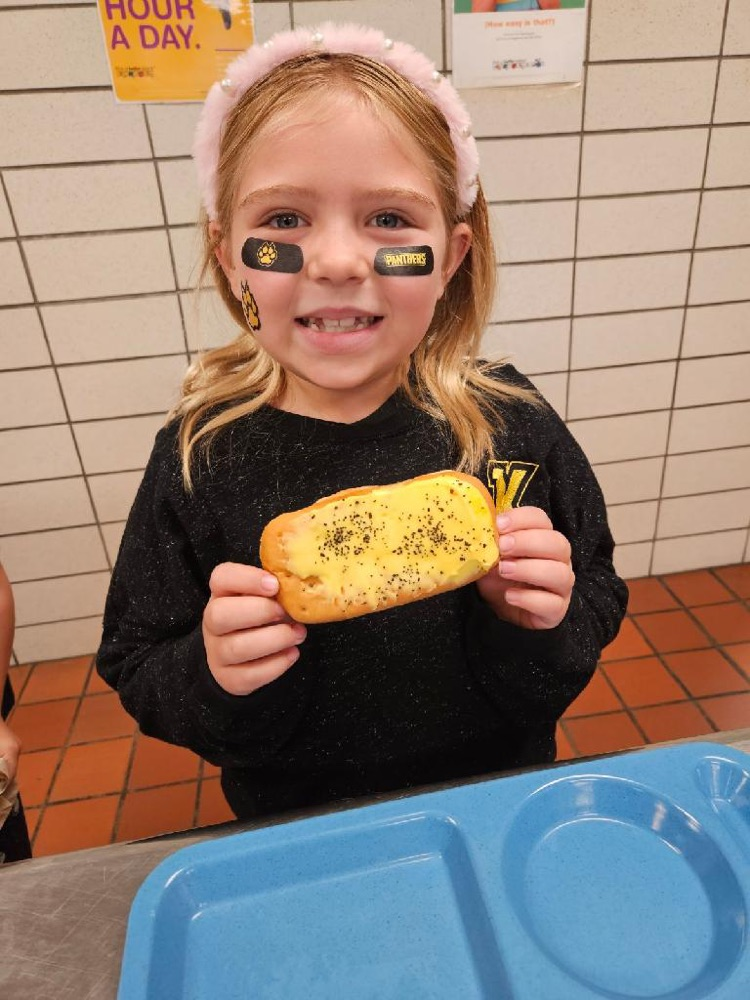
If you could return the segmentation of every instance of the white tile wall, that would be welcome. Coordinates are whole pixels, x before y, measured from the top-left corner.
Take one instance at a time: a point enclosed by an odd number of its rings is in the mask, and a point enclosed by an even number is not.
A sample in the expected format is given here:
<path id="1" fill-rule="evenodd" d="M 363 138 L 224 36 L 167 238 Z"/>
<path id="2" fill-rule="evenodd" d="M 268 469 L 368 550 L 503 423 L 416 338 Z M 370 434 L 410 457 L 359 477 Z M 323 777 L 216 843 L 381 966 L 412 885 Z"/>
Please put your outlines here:
<path id="1" fill-rule="evenodd" d="M 671 403 L 676 367 L 674 361 L 648 364 L 572 372 L 570 376 L 569 417 L 575 420 L 620 413 L 631 413 L 652 410 L 667 409 Z"/>
<path id="2" fill-rule="evenodd" d="M 61 6 L 59 10 L 12 10 L 3 15 L 3 57 L 0 61 L 0 88 L 4 91 L 108 85 L 110 77 L 96 9 L 71 6 L 65 8 Z"/>
<path id="3" fill-rule="evenodd" d="M 750 402 L 741 402 L 674 410 L 668 450 L 670 454 L 731 448 L 750 444 Z"/>
<path id="4" fill-rule="evenodd" d="M 109 572 L 100 572 L 46 579 L 13 585 L 17 627 L 75 619 L 102 614 L 109 580 Z"/>
<path id="5" fill-rule="evenodd" d="M 65 421 L 66 415 L 55 374 L 51 368 L 41 369 L 23 370 L 0 373 L 0 428 L 10 428 L 20 426 L 46 425 Z"/>
<path id="6" fill-rule="evenodd" d="M 74 477 L 13 484 L 0 487 L 0 534 L 17 534 L 56 528 L 78 526 L 94 523 L 94 514 L 83 477 Z"/>
<path id="7" fill-rule="evenodd" d="M 703 125 L 710 121 L 713 102 L 714 86 L 718 65 L 716 60 L 680 60 L 669 62 L 656 62 L 596 64 L 590 66 L 587 79 L 587 98 L 584 126 L 587 130 L 637 129 L 697 125 Z M 726 84 L 729 102 L 735 100 L 731 83 Z M 735 117 L 722 120 L 742 120 Z"/>
<path id="8" fill-rule="evenodd" d="M 486 357 L 508 357 L 542 389 L 595 463 L 618 542 L 615 565 L 627 576 L 729 563 L 750 557 L 750 200 L 750 19 L 747 0 L 592 0 L 588 67 L 584 85 L 466 90 L 463 95 L 473 117 L 498 250 L 499 292 L 482 346 Z M 226 343 L 238 332 L 213 290 L 195 291 L 200 250 L 195 221 L 199 199 L 189 155 L 200 104 L 120 104 L 113 100 L 94 0 L 0 0 L 0 306 L 0 552 L 18 589 L 17 660 L 74 655 L 97 647 L 106 582 L 144 466 L 189 360 L 201 350 Z M 331 18 L 372 24 L 419 46 L 445 71 L 451 66 L 451 0 L 294 0 L 260 0 L 253 7 L 258 37 Z"/>
<path id="9" fill-rule="evenodd" d="M 598 61 L 612 60 L 659 59 L 684 56 L 690 57 L 716 55 L 720 51 L 724 16 L 725 0 L 644 0 L 628 0 L 627 5 L 620 0 L 597 0 L 592 6 L 589 59 Z"/>
<path id="10" fill-rule="evenodd" d="M 750 486 L 750 447 L 667 456 L 662 493 L 663 497 L 679 497 L 709 491 L 735 490 Z"/>
<path id="11" fill-rule="evenodd" d="M 162 415 L 145 416 L 85 422 L 74 425 L 75 438 L 79 448 L 85 474 L 91 474 L 141 469 L 145 467 L 156 434 L 165 422 Z"/>
<path id="12" fill-rule="evenodd" d="M 573 322 L 571 365 L 572 369 L 601 368 L 608 366 L 638 364 L 676 358 L 678 354 L 684 314 L 682 309 L 665 309 L 656 311 L 623 313 L 575 318 Z"/>
<path id="13" fill-rule="evenodd" d="M 7 200 L 4 191 L 0 188 L 0 238 L 6 238 L 14 235 L 15 232 Z"/>
<path id="14" fill-rule="evenodd" d="M 159 163 L 159 173 L 166 211 L 167 221 L 170 225 L 188 224 L 194 225 L 201 209 L 201 200 L 192 159 L 184 159 L 164 160 Z"/>
<path id="15" fill-rule="evenodd" d="M 701 205 L 700 219 L 696 243 L 697 247 L 717 247 L 735 244 L 750 244 L 750 188 L 740 188 L 708 191 L 704 193 Z"/>
<path id="16" fill-rule="evenodd" d="M 582 257 L 621 255 L 685 249 L 692 247 L 698 210 L 699 192 L 684 193 L 622 198 L 600 198 L 581 201 L 578 225 L 578 254 Z"/>
<path id="17" fill-rule="evenodd" d="M 716 98 L 716 104 L 714 119 L 717 123 L 727 123 L 746 122 L 750 121 L 750 58 L 737 58 L 722 61 Z"/>
<path id="18" fill-rule="evenodd" d="M 657 531 L 657 537 L 662 538 L 693 534 L 699 525 L 706 525 L 717 531 L 728 529 L 746 528 L 750 517 L 750 490 L 735 490 L 721 493 L 709 493 L 662 500 L 659 512 Z"/>
<path id="19" fill-rule="evenodd" d="M 706 176 L 706 187 L 723 187 L 750 184 L 750 126 L 742 125 L 738 126 L 725 126 L 712 129 L 709 147 L 709 153 Z"/>
<path id="20" fill-rule="evenodd" d="M 690 263 L 690 253 L 622 257 L 600 260 L 581 260 L 577 265 L 575 283 L 575 310 L 577 314 L 584 314 L 644 310 L 683 305 L 685 301 Z"/>
<path id="21" fill-rule="evenodd" d="M 125 526 L 125 522 L 110 523 L 102 525 L 102 532 L 108 556 L 113 565 L 116 560 Z"/>
<path id="22" fill-rule="evenodd" d="M 89 476 L 89 483 L 97 515 L 101 522 L 121 521 L 126 519 L 135 497 L 143 473 L 139 470 L 134 472 L 128 472 Z"/>
<path id="23" fill-rule="evenodd" d="M 4 175 L 20 235 L 44 235 L 118 229 L 135 229 L 163 224 L 163 219 L 157 182 L 153 164 L 144 162 L 95 165 L 9 170 Z"/>
<path id="24" fill-rule="evenodd" d="M 3 122 L 2 166 L 53 164 L 146 159 L 151 155 L 143 110 L 136 105 L 114 104 L 111 94 L 105 91 L 74 90 L 0 95 L 0 118 Z"/>
<path id="25" fill-rule="evenodd" d="M 179 389 L 186 366 L 185 358 L 180 355 L 159 358 L 117 361 L 93 365 L 67 366 L 60 369 L 60 379 L 68 410 L 73 422 L 138 414 L 161 413 L 171 408 L 179 399 Z"/>
<path id="26" fill-rule="evenodd" d="M 594 469 L 608 505 L 627 504 L 659 497 L 664 464 L 664 459 L 660 457 L 596 465 Z"/>
<path id="27" fill-rule="evenodd" d="M 720 566 L 742 562 L 744 558 L 744 548 L 747 530 L 699 534 L 672 539 L 658 540 L 654 545 L 650 572 L 657 574 L 681 572 L 708 566 Z"/>
<path id="28" fill-rule="evenodd" d="M 727 21 L 724 42 L 724 53 L 728 55 L 750 54 L 750 21 L 748 13 L 746 0 L 729 0 Z"/>
<path id="29" fill-rule="evenodd" d="M 0 369 L 26 368 L 50 364 L 50 354 L 46 344 L 38 313 L 33 306 L 15 308 L 0 309 Z"/>
<path id="30" fill-rule="evenodd" d="M 586 420 L 574 420 L 568 425 L 592 464 L 626 461 L 632 459 L 660 456 L 665 453 L 669 424 L 669 411 L 639 413 Z"/>
<path id="31" fill-rule="evenodd" d="M 750 301 L 721 305 L 694 307 L 687 310 L 682 352 L 683 357 L 705 356 L 734 353 L 746 351 L 750 345 Z"/>
<path id="32" fill-rule="evenodd" d="M 0 431 L 0 483 L 13 483 L 79 475 L 81 468 L 70 427 L 66 425 Z"/>
<path id="33" fill-rule="evenodd" d="M 524 202 L 492 206 L 491 214 L 496 251 L 499 260 L 512 263 L 573 258 L 575 253 L 576 205 L 574 200 L 558 201 Z"/>
<path id="34" fill-rule="evenodd" d="M 637 542 L 650 541 L 653 537 L 656 523 L 658 506 L 657 500 L 646 502 L 615 505 L 609 508 L 609 517 L 611 530 L 616 544 L 627 544 Z"/>
<path id="35" fill-rule="evenodd" d="M 0 245 L 0 299 L 4 304 L 11 305 L 32 302 L 32 295 L 19 247 L 13 241 L 2 241 Z"/>
<path id="36" fill-rule="evenodd" d="M 585 135 L 583 141 L 581 172 L 581 195 L 586 196 L 664 191 L 701 188 L 709 130 L 704 128 L 692 128 Z M 733 150 L 724 153 L 723 149 L 716 153 L 719 170 L 726 169 L 725 162 L 734 163 Z"/>
<path id="37" fill-rule="evenodd" d="M 517 136 L 580 132 L 583 106 L 583 88 L 578 86 L 571 87 L 475 89 L 464 91 L 462 96 L 471 115 L 475 135 L 479 137 L 490 136 Z"/>
<path id="38" fill-rule="evenodd" d="M 679 365 L 674 405 L 678 407 L 698 406 L 732 400 L 746 400 L 750 394 L 750 353 L 727 356 L 686 360 L 681 361 Z"/>
<path id="39" fill-rule="evenodd" d="M 107 569 L 106 559 L 98 530 L 92 526 L 43 531 L 39 533 L 0 537 L 0 558 L 12 583 L 28 580 L 37 580 Z"/>
<path id="40" fill-rule="evenodd" d="M 129 233 L 94 234 L 89 236 L 57 237 L 23 241 L 38 300 L 46 302 L 79 299 L 89 296 L 100 297 L 161 291 L 175 287 L 166 234 L 162 231 L 145 230 Z"/>
<path id="41" fill-rule="evenodd" d="M 490 200 L 508 201 L 576 197 L 580 144 L 577 136 L 550 137 L 497 140 L 480 140 L 478 144 L 482 163 L 482 182 L 486 197 Z"/>
<path id="42" fill-rule="evenodd" d="M 750 297 L 750 248 L 705 251 L 694 254 L 689 303 L 694 304 L 746 300 Z"/>
<path id="43" fill-rule="evenodd" d="M 179 353 L 185 349 L 185 342 L 178 301 L 174 295 L 150 295 L 123 299 L 114 298 L 97 301 L 75 302 L 43 306 L 41 312 L 53 357 L 58 364 L 108 360 L 121 358 Z"/>
<path id="44" fill-rule="evenodd" d="M 483 355 L 495 359 L 506 358 L 520 370 L 530 375 L 566 370 L 570 337 L 570 321 L 566 319 L 517 323 L 494 324 L 488 327 L 483 339 Z"/>
<path id="45" fill-rule="evenodd" d="M 491 319 L 497 322 L 570 315 L 573 274 L 572 262 L 556 262 L 552 263 L 501 266 L 496 304 Z"/>

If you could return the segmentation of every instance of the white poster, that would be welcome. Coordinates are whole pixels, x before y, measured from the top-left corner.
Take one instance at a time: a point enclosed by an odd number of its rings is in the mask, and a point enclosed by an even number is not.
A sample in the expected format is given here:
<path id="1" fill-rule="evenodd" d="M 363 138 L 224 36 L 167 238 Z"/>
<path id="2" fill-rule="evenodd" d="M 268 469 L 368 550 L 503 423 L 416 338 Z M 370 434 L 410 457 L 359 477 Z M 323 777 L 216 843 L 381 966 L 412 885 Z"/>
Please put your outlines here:
<path id="1" fill-rule="evenodd" d="M 470 88 L 557 83 L 578 83 L 582 81 L 587 19 L 586 0 L 454 0 L 453 29 L 453 83 L 460 88 Z"/>

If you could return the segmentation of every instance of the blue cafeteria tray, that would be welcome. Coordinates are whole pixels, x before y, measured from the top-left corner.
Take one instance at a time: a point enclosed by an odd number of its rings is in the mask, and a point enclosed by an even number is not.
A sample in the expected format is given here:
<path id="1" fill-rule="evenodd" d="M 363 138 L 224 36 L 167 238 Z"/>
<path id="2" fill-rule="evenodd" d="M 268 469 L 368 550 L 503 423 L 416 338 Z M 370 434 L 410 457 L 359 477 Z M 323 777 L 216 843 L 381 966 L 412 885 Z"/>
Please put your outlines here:
<path id="1" fill-rule="evenodd" d="M 708 742 L 643 751 L 431 791 L 240 833 L 181 849 L 160 864 L 141 885 L 130 913 L 118 1000 L 496 1000 L 667 1000 L 744 1000 L 750 996 L 748 913 L 750 909 L 750 756 Z"/>

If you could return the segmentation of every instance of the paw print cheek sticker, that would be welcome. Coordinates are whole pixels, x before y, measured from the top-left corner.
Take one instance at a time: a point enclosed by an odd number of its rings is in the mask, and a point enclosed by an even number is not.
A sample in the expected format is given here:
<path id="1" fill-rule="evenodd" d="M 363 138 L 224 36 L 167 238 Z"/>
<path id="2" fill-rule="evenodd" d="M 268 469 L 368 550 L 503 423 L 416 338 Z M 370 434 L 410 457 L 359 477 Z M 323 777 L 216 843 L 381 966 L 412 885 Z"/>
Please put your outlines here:
<path id="1" fill-rule="evenodd" d="M 246 281 L 242 281 L 241 286 L 241 304 L 245 318 L 249 327 L 252 332 L 256 332 L 261 329 L 261 325 L 257 303 Z"/>
<path id="2" fill-rule="evenodd" d="M 301 247 L 295 244 L 281 243 L 269 240 L 262 240 L 251 237 L 245 241 L 242 248 L 241 257 L 243 262 L 248 268 L 286 273 L 298 273 L 303 268 L 303 256 Z"/>

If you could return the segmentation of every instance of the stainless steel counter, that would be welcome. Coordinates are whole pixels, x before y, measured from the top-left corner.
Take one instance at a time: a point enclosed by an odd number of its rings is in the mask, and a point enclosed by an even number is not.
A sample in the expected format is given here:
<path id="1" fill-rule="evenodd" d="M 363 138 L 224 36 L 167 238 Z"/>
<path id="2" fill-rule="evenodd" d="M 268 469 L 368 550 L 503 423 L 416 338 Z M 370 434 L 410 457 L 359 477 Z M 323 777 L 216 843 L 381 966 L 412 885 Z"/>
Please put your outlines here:
<path id="1" fill-rule="evenodd" d="M 41 858 L 0 868 L 0 997 L 4 1000 L 115 1000 L 127 920 L 133 898 L 145 877 L 161 860 L 184 846 L 251 828 L 248 824 L 232 823 L 148 841 L 112 845 L 91 850 Z M 750 728 L 743 730 L 706 736 L 699 740 L 727 744 L 750 754 Z"/>

